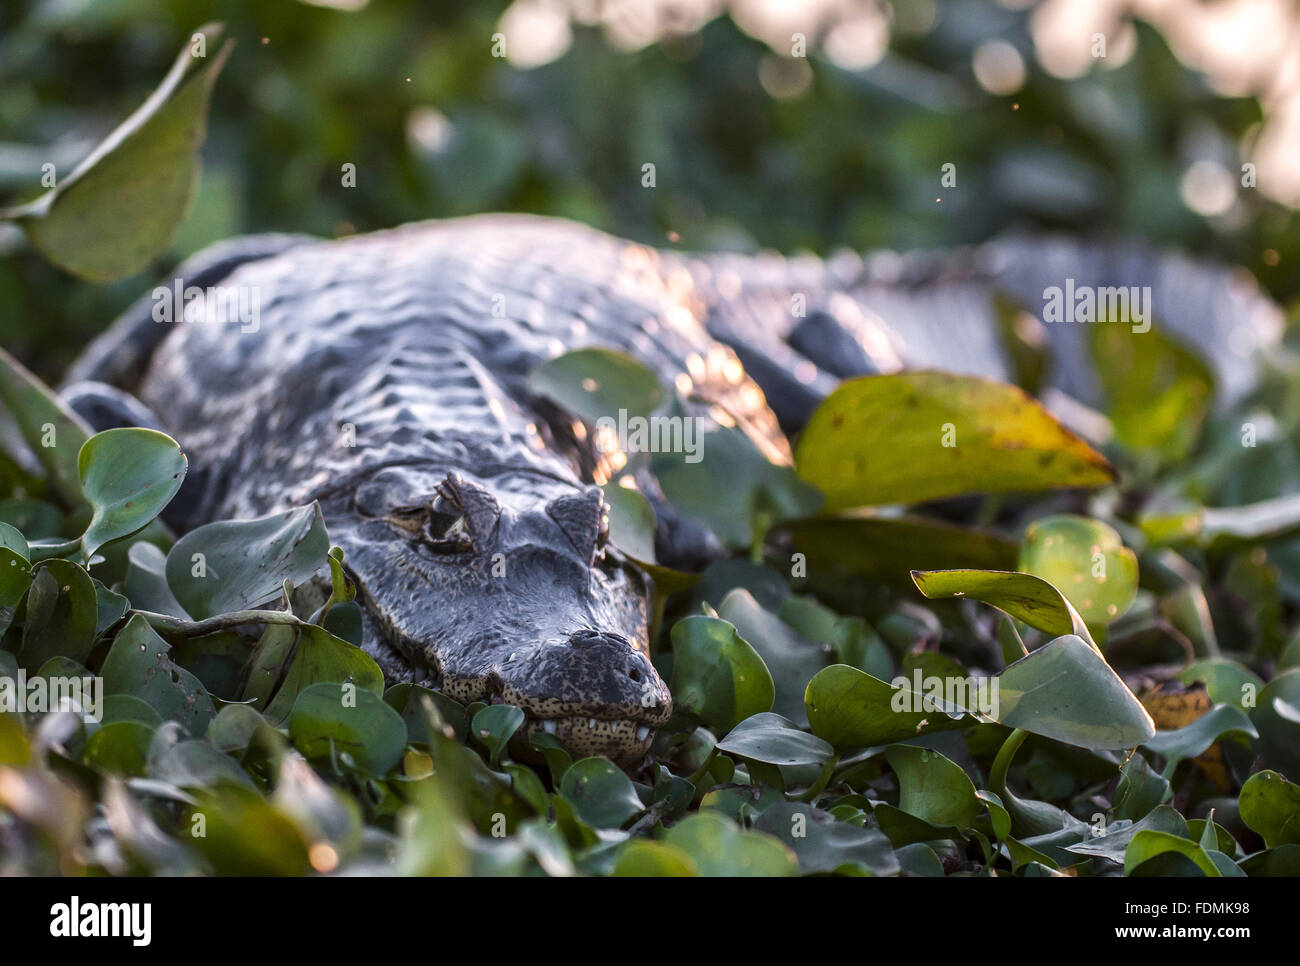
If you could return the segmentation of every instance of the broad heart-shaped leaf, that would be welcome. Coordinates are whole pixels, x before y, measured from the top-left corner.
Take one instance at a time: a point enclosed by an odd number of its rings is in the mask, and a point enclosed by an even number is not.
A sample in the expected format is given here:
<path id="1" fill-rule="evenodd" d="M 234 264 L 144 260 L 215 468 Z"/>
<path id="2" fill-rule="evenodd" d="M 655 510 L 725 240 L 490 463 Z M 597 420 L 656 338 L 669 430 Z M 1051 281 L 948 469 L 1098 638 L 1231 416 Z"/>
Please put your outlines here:
<path id="1" fill-rule="evenodd" d="M 534 392 L 547 397 L 587 423 L 609 427 L 603 420 L 612 420 L 615 428 L 611 446 L 617 445 L 621 412 L 624 417 L 648 417 L 663 399 L 663 390 L 655 373 L 642 363 L 625 354 L 605 348 L 582 348 L 560 355 L 540 365 L 529 375 L 529 385 Z"/>
<path id="2" fill-rule="evenodd" d="M 145 701 L 166 719 L 177 721 L 193 735 L 203 735 L 215 713 L 211 698 L 195 676 L 172 662 L 169 645 L 156 633 L 143 616 L 135 613 L 116 636 L 101 670 L 106 694 L 130 694 Z"/>
<path id="3" fill-rule="evenodd" d="M 911 745 L 897 744 L 887 749 L 886 758 L 899 780 L 899 809 L 930 824 L 965 829 L 973 827 L 985 810 L 970 779 L 958 765 L 936 751 Z"/>
<path id="4" fill-rule="evenodd" d="M 67 560 L 54 559 L 43 562 L 35 570 L 31 588 L 28 592 L 26 618 L 18 658 L 23 667 L 33 673 L 52 657 L 64 656 L 84 665 L 92 649 L 98 618 L 98 603 L 93 582 L 84 569 Z"/>
<path id="5" fill-rule="evenodd" d="M 798 864 L 795 854 L 778 838 L 759 832 L 742 830 L 733 822 L 715 811 L 703 809 L 671 827 L 663 837 L 663 841 L 682 850 L 695 862 L 701 876 L 788 876 L 797 874 Z"/>
<path id="6" fill-rule="evenodd" d="M 698 460 L 682 452 L 655 452 L 650 465 L 666 498 L 680 513 L 706 524 L 726 545 L 735 548 L 750 548 L 771 526 L 782 521 L 810 516 L 822 508 L 823 496 L 795 473 L 791 467 L 772 463 L 743 431 L 734 427 L 722 427 L 697 436 Z"/>
<path id="7" fill-rule="evenodd" d="M 868 509 L 860 509 L 833 516 L 818 516 L 781 525 L 777 530 L 789 533 L 796 550 L 806 557 L 809 579 L 814 587 L 842 577 L 861 576 L 898 585 L 910 584 L 910 571 L 961 568 L 1009 570 L 1017 565 L 1017 543 L 995 535 L 913 515 L 881 516 Z"/>
<path id="8" fill-rule="evenodd" d="M 482 709 L 475 714 L 472 720 L 470 731 L 489 751 L 491 764 L 495 766 L 499 761 L 510 740 L 525 721 L 525 713 L 517 707 L 507 704 L 494 704 Z"/>
<path id="9" fill-rule="evenodd" d="M 290 737 L 297 749 L 308 759 L 329 758 L 332 752 L 346 752 L 365 771 L 374 776 L 384 776 L 396 765 L 406 744 L 407 729 L 402 717 L 375 692 L 331 682 L 310 685 L 298 693 L 287 721 Z"/>
<path id="10" fill-rule="evenodd" d="M 629 557 L 644 564 L 655 564 L 654 542 L 656 526 L 655 514 L 647 499 L 640 492 L 615 484 L 609 484 L 602 488 L 605 502 L 609 509 L 609 530 L 611 543 Z"/>
<path id="11" fill-rule="evenodd" d="M 638 838 L 630 838 L 619 847 L 612 875 L 620 877 L 693 877 L 698 875 L 698 868 L 693 860 L 682 850 L 664 842 Z"/>
<path id="12" fill-rule="evenodd" d="M 62 403 L 46 385 L 0 347 L 0 401 L 17 424 L 28 447 L 37 458 L 47 474 L 50 487 L 67 508 L 78 507 L 83 501 L 78 468 L 78 451 L 94 432 L 83 420 Z M 40 536 L 29 531 L 28 536 Z"/>
<path id="13" fill-rule="evenodd" d="M 764 810 L 753 824 L 754 829 L 780 839 L 796 854 L 801 875 L 841 872 L 867 873 L 876 876 L 891 876 L 899 873 L 899 862 L 887 838 L 877 829 L 860 827 L 836 820 L 830 813 L 800 802 L 780 802 Z"/>
<path id="14" fill-rule="evenodd" d="M 1158 732 L 1143 745 L 1175 762 L 1200 755 L 1223 736 L 1227 734 L 1237 733 L 1249 738 L 1257 738 L 1258 734 L 1249 717 L 1238 706 L 1220 705 L 1180 729 Z"/>
<path id="15" fill-rule="evenodd" d="M 749 716 L 771 710 L 775 692 L 772 678 L 762 659 L 729 622 L 705 616 L 690 616 L 678 621 L 672 628 L 671 637 L 674 657 L 671 689 L 677 708 L 694 713 L 716 732 L 725 733 Z"/>
<path id="16" fill-rule="evenodd" d="M 773 710 L 791 720 L 799 727 L 807 726 L 803 697 L 809 680 L 826 665 L 826 655 L 819 646 L 803 638 L 780 618 L 761 607 L 751 594 L 743 588 L 737 588 L 726 596 L 717 609 L 718 616 L 735 627 L 737 633 L 751 645 L 763 660 L 772 676 L 775 688 Z"/>
<path id="17" fill-rule="evenodd" d="M 352 682 L 358 691 L 365 690 L 383 697 L 383 671 L 365 651 L 335 637 L 319 625 L 305 625 L 297 630 L 297 641 L 281 684 L 263 713 L 271 723 L 281 723 L 287 719 L 300 693 L 316 683 Z"/>
<path id="18" fill-rule="evenodd" d="M 1300 845 L 1300 785 L 1293 784 L 1277 772 L 1266 770 L 1252 775 L 1242 788 L 1239 799 L 1240 814 L 1243 822 L 1263 837 L 1267 846 L 1273 848 L 1283 845 Z"/>
<path id="19" fill-rule="evenodd" d="M 1196 842 L 1162 831 L 1144 829 L 1133 836 L 1125 853 L 1124 862 L 1125 873 L 1131 875 L 1145 863 L 1169 853 L 1186 858 L 1207 877 L 1218 877 L 1222 874 L 1209 854 Z M 1182 868 L 1182 863 L 1174 863 L 1171 868 Z"/>
<path id="20" fill-rule="evenodd" d="M 936 731 L 948 730 L 978 723 L 979 719 L 963 708 L 944 702 L 938 702 L 931 696 L 896 687 L 850 666 L 838 664 L 823 669 L 811 679 L 805 693 L 806 712 L 813 732 L 840 750 L 883 745 Z"/>
<path id="21" fill-rule="evenodd" d="M 1137 556 L 1124 545 L 1118 533 L 1103 521 L 1075 515 L 1062 514 L 1037 519 L 1026 529 L 1016 570 L 1040 577 L 1059 589 L 1089 625 L 1102 628 L 1125 614 L 1135 601 L 1138 582 Z"/>
<path id="22" fill-rule="evenodd" d="M 1018 388 L 991 380 L 932 371 L 917 371 L 853 379 L 842 384 L 816 409 L 800 439 L 795 460 L 800 475 L 825 493 L 828 509 L 923 501 L 972 492 L 1036 491 L 1064 487 L 1102 486 L 1116 478 L 1111 464 Z"/>
<path id="23" fill-rule="evenodd" d="M 776 765 L 798 765 L 821 764 L 829 760 L 834 754 L 834 748 L 829 743 L 796 727 L 789 719 L 773 713 L 760 713 L 745 719 L 715 746 L 721 751 L 755 761 Z"/>
<path id="24" fill-rule="evenodd" d="M 596 828 L 614 829 L 621 826 L 644 809 L 634 785 L 625 773 L 606 758 L 590 757 L 575 762 L 566 770 L 558 791 L 573 807 L 581 820 Z"/>
<path id="25" fill-rule="evenodd" d="M 63 269 L 93 281 L 108 281 L 136 273 L 164 251 L 191 202 L 200 173 L 197 150 L 204 136 L 209 96 L 214 81 L 229 54 L 231 43 L 209 52 L 208 43 L 215 44 L 222 28 L 211 24 L 198 29 L 182 51 L 165 79 L 144 104 L 95 148 L 81 164 L 44 195 L 29 204 L 0 215 L 17 220 L 36 249 Z"/>
<path id="26" fill-rule="evenodd" d="M 81 538 L 84 557 L 89 560 L 102 545 L 140 530 L 156 517 L 180 489 L 187 467 L 187 460 L 176 441 L 162 432 L 141 428 L 119 428 L 95 434 L 81 447 L 78 457 L 79 476 L 83 493 L 93 510 L 92 520 Z"/>
<path id="27" fill-rule="evenodd" d="M 215 522 L 195 529 L 177 541 L 167 556 L 166 571 L 168 585 L 179 603 L 196 620 L 253 607 L 281 594 L 285 579 L 298 586 L 325 567 L 329 544 L 319 506 L 314 502 L 310 505 L 249 520 Z"/>
<path id="28" fill-rule="evenodd" d="M 997 720 L 1004 725 L 1086 748 L 1099 749 L 1129 749 L 1150 740 L 1155 734 L 1154 724 L 1146 710 L 1094 647 L 1076 635 L 1066 635 L 1049 642 L 1007 667 L 999 677 Z"/>
<path id="29" fill-rule="evenodd" d="M 1095 646 L 1083 619 L 1064 596 L 1048 582 L 1038 577 L 1025 573 L 979 570 L 945 570 L 912 573 L 912 578 L 918 588 L 929 599 L 954 598 L 969 598 L 987 603 L 1033 627 L 1055 636 L 1074 634 Z"/>

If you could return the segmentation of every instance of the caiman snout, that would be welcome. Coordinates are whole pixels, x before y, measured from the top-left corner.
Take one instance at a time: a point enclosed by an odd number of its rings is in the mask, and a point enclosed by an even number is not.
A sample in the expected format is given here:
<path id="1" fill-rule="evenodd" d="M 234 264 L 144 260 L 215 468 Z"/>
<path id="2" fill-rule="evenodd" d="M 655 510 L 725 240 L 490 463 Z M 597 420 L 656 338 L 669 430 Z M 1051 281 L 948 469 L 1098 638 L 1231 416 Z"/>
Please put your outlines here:
<path id="1" fill-rule="evenodd" d="M 602 755 L 625 764 L 645 754 L 653 739 L 654 729 L 668 719 L 672 708 L 669 690 L 644 652 L 620 634 L 593 630 L 578 630 L 562 641 L 521 649 L 500 671 L 502 700 L 523 708 L 529 716 L 520 735 L 526 742 L 541 731 L 555 735 L 573 755 Z"/>

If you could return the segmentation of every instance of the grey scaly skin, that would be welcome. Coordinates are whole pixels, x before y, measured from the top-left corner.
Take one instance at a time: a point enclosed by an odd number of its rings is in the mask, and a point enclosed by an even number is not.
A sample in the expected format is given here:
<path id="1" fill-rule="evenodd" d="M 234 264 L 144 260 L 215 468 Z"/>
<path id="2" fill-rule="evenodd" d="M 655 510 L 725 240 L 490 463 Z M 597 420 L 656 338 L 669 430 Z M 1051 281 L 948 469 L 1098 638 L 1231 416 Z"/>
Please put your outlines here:
<path id="1" fill-rule="evenodd" d="M 1276 337 L 1276 309 L 1225 271 L 1159 256 L 1054 242 L 1009 242 L 949 255 L 802 258 L 664 253 L 564 221 L 524 216 L 483 216 L 419 224 L 328 243 L 273 235 L 236 242 L 179 270 L 191 282 L 258 294 L 258 323 L 153 323 L 147 297 L 88 349 L 71 378 L 112 382 L 137 394 L 189 453 L 193 476 L 178 501 L 181 526 L 262 514 L 319 499 L 331 538 L 343 548 L 366 614 L 365 645 L 391 680 L 425 680 L 461 701 L 507 701 L 526 711 L 525 736 L 550 730 L 574 752 L 636 762 L 671 711 L 670 693 L 650 662 L 646 626 L 648 578 L 609 542 L 598 484 L 609 478 L 611 456 L 596 452 L 582 427 L 528 390 L 526 377 L 541 361 L 574 348 L 603 345 L 638 357 L 690 399 L 691 413 L 738 424 L 772 460 L 790 459 L 782 428 L 795 431 L 840 378 L 925 365 L 1007 379 L 988 296 L 996 286 L 1010 289 L 1031 305 L 1063 270 L 1083 284 L 1152 284 L 1157 315 L 1207 353 L 1228 389 L 1248 383 L 1249 350 Z M 700 550 L 700 530 L 661 504 L 660 554 L 672 563 Z M 1057 365 L 1057 383 L 1083 399 L 1095 391 L 1077 365 Z M 1078 333 L 1056 326 L 1048 332 L 1064 360 L 1079 359 Z M 68 389 L 73 401 L 94 409 L 98 391 L 84 382 Z"/>

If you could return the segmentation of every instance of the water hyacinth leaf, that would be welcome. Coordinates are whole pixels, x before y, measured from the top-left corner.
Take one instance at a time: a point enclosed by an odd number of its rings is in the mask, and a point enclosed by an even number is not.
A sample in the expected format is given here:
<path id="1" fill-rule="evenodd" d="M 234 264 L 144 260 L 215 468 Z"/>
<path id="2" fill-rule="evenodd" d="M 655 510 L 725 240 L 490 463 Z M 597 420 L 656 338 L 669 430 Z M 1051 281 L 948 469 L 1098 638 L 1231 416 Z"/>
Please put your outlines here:
<path id="1" fill-rule="evenodd" d="M 9 550 L 24 560 L 29 560 L 29 553 L 28 542 L 19 529 L 9 524 L 0 522 L 0 548 Z"/>
<path id="2" fill-rule="evenodd" d="M 1248 712 L 1260 735 L 1253 748 L 1267 767 L 1283 774 L 1289 780 L 1300 784 L 1300 726 L 1277 712 L 1276 703 L 1278 699 L 1287 704 L 1300 706 L 1300 668 L 1293 668 L 1278 674 L 1257 694 L 1255 706 Z"/>
<path id="3" fill-rule="evenodd" d="M 826 665 L 826 654 L 821 647 L 804 639 L 777 616 L 762 608 L 748 591 L 739 588 L 730 592 L 717 608 L 717 615 L 734 626 L 738 634 L 754 648 L 771 674 L 774 682 L 775 695 L 772 707 L 775 712 L 792 720 L 797 727 L 807 726 L 803 697 L 808 681 Z"/>
<path id="4" fill-rule="evenodd" d="M 1154 723 L 1144 707 L 1094 648 L 1076 635 L 1066 635 L 1049 642 L 1006 668 L 999 678 L 997 720 L 1004 725 L 1086 748 L 1101 749 L 1131 748 L 1150 740 L 1155 734 Z"/>
<path id="5" fill-rule="evenodd" d="M 787 466 L 772 463 L 743 431 L 734 427 L 720 427 L 696 437 L 699 459 L 688 452 L 662 451 L 652 454 L 651 466 L 665 496 L 677 511 L 708 526 L 727 546 L 737 549 L 749 548 L 774 525 L 786 520 L 809 517 L 822 507 L 823 496 Z M 727 499 L 717 498 L 725 492 Z"/>
<path id="6" fill-rule="evenodd" d="M 281 595 L 286 579 L 296 586 L 303 584 L 324 567 L 329 545 L 319 505 L 313 504 L 248 520 L 215 522 L 199 527 L 179 539 L 168 554 L 165 571 L 169 587 L 180 604 L 196 620 L 253 607 Z"/>
<path id="7" fill-rule="evenodd" d="M 1265 770 L 1252 775 L 1242 787 L 1239 799 L 1239 805 L 1242 821 L 1261 836 L 1270 849 L 1285 845 L 1300 845 L 1300 785 L 1291 782 L 1275 771 Z"/>
<path id="8" fill-rule="evenodd" d="M 1266 684 L 1253 671 L 1238 662 L 1220 657 L 1196 661 L 1178 672 L 1177 679 L 1185 684 L 1203 682 L 1213 704 L 1230 704 L 1243 708 L 1247 707 L 1247 700 L 1252 700 Z"/>
<path id="9" fill-rule="evenodd" d="M 140 698 L 127 694 L 114 694 L 105 696 L 103 702 L 102 723 L 107 724 L 119 721 L 135 721 L 156 729 L 164 721 L 157 710 Z"/>
<path id="10" fill-rule="evenodd" d="M 157 546 L 144 540 L 131 544 L 127 554 L 128 565 L 123 588 L 125 595 L 137 609 L 189 620 L 190 616 L 176 599 L 168 585 L 165 571 L 167 555 Z"/>
<path id="11" fill-rule="evenodd" d="M 693 877 L 699 874 L 698 866 L 685 851 L 665 842 L 635 838 L 627 841 L 619 848 L 612 875 L 620 877 Z"/>
<path id="12" fill-rule="evenodd" d="M 635 490 L 615 484 L 608 484 L 602 488 L 605 502 L 608 507 L 610 542 L 627 556 L 643 564 L 654 564 L 656 560 L 654 545 L 656 522 L 654 511 L 644 496 Z"/>
<path id="13" fill-rule="evenodd" d="M 1060 591 L 1071 603 L 1086 623 L 1094 627 L 1103 627 L 1124 615 L 1136 599 L 1138 579 L 1137 559 L 1133 551 L 1124 546 L 1118 533 L 1106 523 L 1085 517 L 1061 514 L 1035 520 L 1027 529 L 1022 542 L 1017 570 L 1042 578 Z"/>
<path id="14" fill-rule="evenodd" d="M 958 765 L 936 751 L 911 745 L 892 745 L 886 752 L 886 758 L 899 780 L 899 809 L 933 825 L 965 829 L 972 828 L 985 810 L 970 779 Z"/>
<path id="15" fill-rule="evenodd" d="M 1230 705 L 1220 705 L 1185 726 L 1171 731 L 1160 731 L 1144 743 L 1145 747 L 1173 761 L 1196 757 L 1226 735 L 1239 735 L 1246 738 L 1257 738 L 1258 734 L 1249 717 L 1238 707 Z"/>
<path id="16" fill-rule="evenodd" d="M 484 708 L 474 715 L 471 723 L 470 732 L 489 750 L 490 762 L 493 766 L 498 764 L 510 740 L 524 723 L 526 716 L 522 710 L 510 704 L 495 704 Z"/>
<path id="17" fill-rule="evenodd" d="M 178 492 L 187 469 L 187 460 L 175 440 L 163 433 L 141 428 L 119 428 L 95 434 L 81 447 L 78 457 L 78 470 L 83 493 L 93 510 L 92 520 L 81 538 L 84 557 L 89 560 L 102 545 L 141 530 L 156 517 Z"/>
<path id="18" fill-rule="evenodd" d="M 61 502 L 68 508 L 79 506 L 83 501 L 78 466 L 78 451 L 94 432 L 83 420 L 62 403 L 46 385 L 0 347 L 0 399 L 22 432 L 23 438 L 46 472 L 50 486 Z"/>
<path id="19" fill-rule="evenodd" d="M 834 754 L 834 748 L 827 742 L 798 728 L 788 719 L 773 713 L 761 713 L 750 717 L 741 722 L 716 745 L 719 750 L 742 758 L 774 765 L 819 765 L 829 760 Z"/>
<path id="20" fill-rule="evenodd" d="M 857 827 L 837 820 L 828 812 L 800 802 L 781 802 L 764 810 L 753 825 L 754 830 L 766 833 L 783 842 L 796 855 L 800 873 L 804 875 L 835 873 L 867 874 L 882 877 L 898 875 L 900 864 L 888 838 L 878 829 Z"/>
<path id="21" fill-rule="evenodd" d="M 147 702 L 165 719 L 179 722 L 191 735 L 203 735 L 215 713 L 211 698 L 196 677 L 172 661 L 169 646 L 150 626 L 142 615 L 135 614 L 114 639 L 101 671 L 106 694 L 131 694 Z"/>
<path id="22" fill-rule="evenodd" d="M 691 616 L 678 621 L 672 628 L 671 636 L 674 658 L 671 689 L 677 709 L 695 714 L 716 732 L 725 733 L 749 716 L 771 710 L 775 692 L 771 675 L 761 657 L 737 632 L 734 626 L 718 618 Z"/>
<path id="23" fill-rule="evenodd" d="M 165 250 L 193 199 L 199 175 L 198 147 L 203 141 L 210 90 L 231 50 L 231 42 L 209 52 L 220 36 L 221 25 L 208 24 L 196 31 L 179 55 L 165 79 L 149 98 L 53 188 L 30 204 L 0 214 L 18 221 L 34 248 L 63 269 L 92 281 L 109 281 L 139 272 Z"/>
<path id="24" fill-rule="evenodd" d="M 359 691 L 367 691 L 383 697 L 383 671 L 365 651 L 335 637 L 319 625 L 307 625 L 297 629 L 297 643 L 283 681 L 263 713 L 274 724 L 286 720 L 301 693 L 314 684 L 349 682 Z"/>
<path id="25" fill-rule="evenodd" d="M 96 637 L 102 634 L 119 621 L 126 613 L 130 606 L 130 601 L 125 597 L 111 590 L 98 580 L 92 578 L 97 598 L 97 614 Z"/>
<path id="26" fill-rule="evenodd" d="M 0 547 L 0 613 L 7 612 L 11 620 L 15 608 L 26 594 L 33 580 L 32 572 L 26 557 L 9 547 Z M 0 634 L 4 632 L 4 627 L 0 627 Z"/>
<path id="27" fill-rule="evenodd" d="M 193 844 L 213 866 L 218 875 L 303 875 L 311 871 L 307 844 L 290 818 L 257 792 L 243 787 L 221 784 L 199 795 L 197 804 L 182 815 L 181 822 L 185 828 L 203 827 L 206 835 L 193 837 Z"/>
<path id="28" fill-rule="evenodd" d="M 1186 858 L 1205 875 L 1211 877 L 1220 877 L 1221 873 L 1209 855 L 1196 842 L 1165 832 L 1146 829 L 1137 833 L 1131 840 L 1125 853 L 1124 864 L 1125 874 L 1132 875 L 1143 864 L 1170 853 Z M 1182 868 L 1180 863 L 1175 866 Z"/>
<path id="29" fill-rule="evenodd" d="M 839 750 L 883 745 L 929 733 L 963 727 L 979 721 L 968 709 L 924 693 L 918 694 L 906 688 L 894 686 L 847 665 L 833 665 L 815 674 L 805 692 L 806 712 L 813 732 Z"/>
<path id="30" fill-rule="evenodd" d="M 66 560 L 54 559 L 43 562 L 37 568 L 27 599 L 27 607 L 21 646 L 18 652 L 19 662 L 29 671 L 34 671 L 55 655 L 62 655 L 84 665 L 92 649 L 98 618 L 98 605 L 93 582 L 84 569 Z"/>
<path id="31" fill-rule="evenodd" d="M 110 773 L 134 776 L 146 775 L 148 750 L 154 733 L 153 727 L 139 721 L 124 720 L 102 725 L 88 739 L 82 756 L 85 764 Z"/>
<path id="32" fill-rule="evenodd" d="M 1214 378 L 1202 360 L 1158 330 L 1135 332 L 1122 320 L 1110 320 L 1117 324 L 1100 323 L 1089 327 L 1091 339 L 1090 347 L 1108 413 L 1119 441 L 1139 452 L 1157 454 L 1164 460 L 1174 461 L 1185 455 L 1198 436 L 1214 390 Z"/>
<path id="33" fill-rule="evenodd" d="M 331 682 L 313 684 L 299 692 L 287 720 L 290 737 L 297 749 L 308 759 L 330 758 L 331 754 L 345 752 L 365 771 L 374 776 L 385 776 L 398 762 L 406 743 L 407 728 L 399 714 L 372 691 Z"/>
<path id="34" fill-rule="evenodd" d="M 634 816 L 644 811 L 644 807 L 631 781 L 623 771 L 605 758 L 590 757 L 574 762 L 565 772 L 559 786 L 559 792 L 572 806 L 582 821 L 597 829 L 618 829 Z"/>
<path id="35" fill-rule="evenodd" d="M 1065 487 L 1093 487 L 1113 482 L 1115 473 L 1108 461 L 1017 387 L 979 378 L 932 371 L 919 371 L 853 379 L 840 385 L 816 410 L 800 438 L 795 459 L 799 475 L 825 493 L 828 509 L 919 502 L 973 492 L 1037 491 Z"/>
<path id="36" fill-rule="evenodd" d="M 911 573 L 912 579 L 926 598 L 935 599 L 955 597 L 975 599 L 991 605 L 1035 628 L 1054 636 L 1074 634 L 1092 644 L 1092 638 L 1081 616 L 1054 586 L 1039 577 L 1024 573 L 977 570 L 947 570 Z"/>
<path id="37" fill-rule="evenodd" d="M 760 832 L 743 830 L 730 820 L 715 811 L 705 810 L 692 815 L 670 828 L 663 837 L 663 841 L 680 849 L 696 863 L 701 876 L 791 876 L 798 873 L 798 860 L 794 853 L 779 839 Z"/>
<path id="38" fill-rule="evenodd" d="M 809 578 L 819 584 L 853 575 L 900 585 L 909 584 L 912 569 L 927 570 L 957 569 L 1010 570 L 1016 566 L 1018 548 L 1015 542 L 996 535 L 914 515 L 878 516 L 872 511 L 859 509 L 832 516 L 818 516 L 781 525 L 778 531 L 789 534 L 796 549 L 806 557 Z"/>
<path id="39" fill-rule="evenodd" d="M 529 385 L 533 392 L 549 398 L 569 412 L 593 426 L 599 421 L 612 420 L 615 427 L 619 425 L 620 413 L 627 417 L 648 417 L 659 405 L 663 398 L 663 390 L 655 373 L 642 363 L 625 354 L 603 348 L 582 348 L 560 355 L 540 365 L 529 376 Z M 610 445 L 617 446 L 618 436 L 616 428 Z"/>

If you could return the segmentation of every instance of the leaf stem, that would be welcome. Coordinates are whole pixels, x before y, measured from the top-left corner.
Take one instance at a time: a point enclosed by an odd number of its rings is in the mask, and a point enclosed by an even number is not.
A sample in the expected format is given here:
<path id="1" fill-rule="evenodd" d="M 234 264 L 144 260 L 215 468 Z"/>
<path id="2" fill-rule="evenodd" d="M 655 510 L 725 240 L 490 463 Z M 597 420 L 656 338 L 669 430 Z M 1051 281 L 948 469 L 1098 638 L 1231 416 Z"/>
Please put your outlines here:
<path id="1" fill-rule="evenodd" d="M 252 623 L 285 625 L 301 628 L 309 628 L 314 626 L 289 612 L 268 610 L 245 610 L 219 615 L 199 621 L 193 621 L 153 612 L 136 610 L 132 612 L 143 617 L 157 631 L 185 636 L 200 636 Z"/>
<path id="2" fill-rule="evenodd" d="M 1003 743 L 994 761 L 989 781 L 991 789 L 1005 802 L 1007 798 L 1006 781 L 1010 764 L 1016 753 L 1028 736 L 1028 732 L 1021 729 L 1015 729 Z"/>

